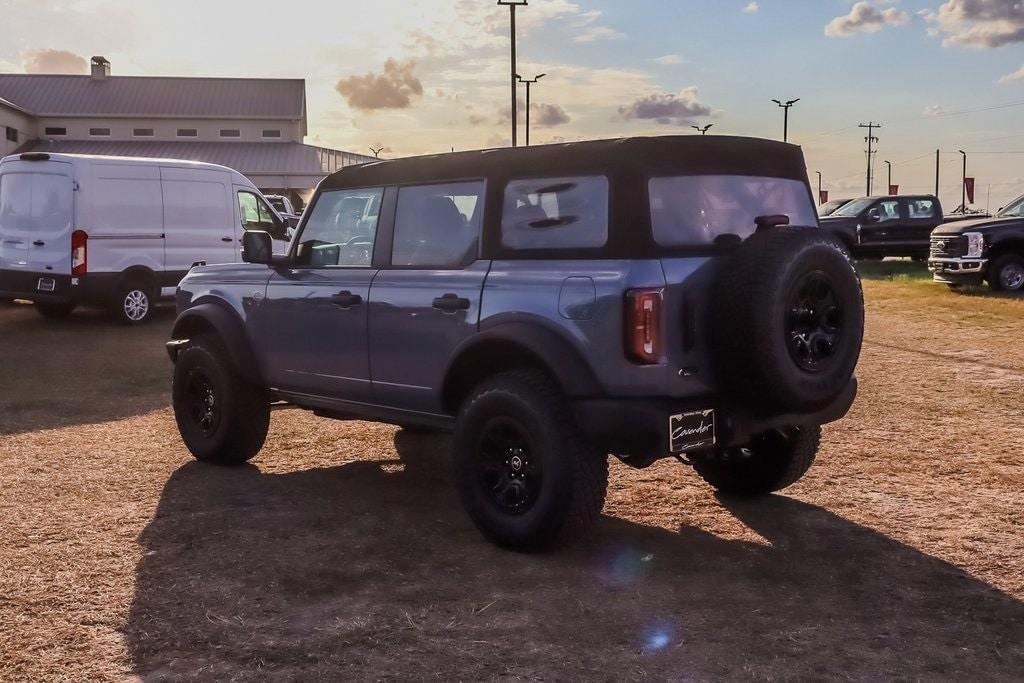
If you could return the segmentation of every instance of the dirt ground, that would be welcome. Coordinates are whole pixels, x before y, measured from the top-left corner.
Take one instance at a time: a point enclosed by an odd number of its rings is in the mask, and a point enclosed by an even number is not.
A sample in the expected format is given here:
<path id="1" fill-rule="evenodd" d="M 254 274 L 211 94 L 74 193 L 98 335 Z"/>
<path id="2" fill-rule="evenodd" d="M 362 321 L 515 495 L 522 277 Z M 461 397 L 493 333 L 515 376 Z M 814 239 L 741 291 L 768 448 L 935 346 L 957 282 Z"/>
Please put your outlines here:
<path id="1" fill-rule="evenodd" d="M 329 422 L 295 410 L 275 412 L 268 444 L 251 465 L 234 471 L 193 463 L 180 442 L 168 404 L 169 365 L 162 349 L 172 318 L 167 310 L 147 329 L 124 330 L 86 313 L 64 322 L 43 321 L 28 306 L 0 306 L 0 680 L 190 679 L 217 680 L 476 679 L 924 679 L 1021 680 L 1024 665 L 1024 300 L 951 293 L 944 288 L 883 274 L 867 282 L 868 334 L 858 374 L 862 389 L 851 416 L 828 427 L 817 466 L 785 494 L 751 502 L 717 497 L 685 466 L 667 461 L 640 472 L 614 463 L 605 515 L 588 541 L 556 554 L 527 556 L 504 552 L 483 542 L 459 508 L 444 455 L 445 441 L 370 424 Z"/>

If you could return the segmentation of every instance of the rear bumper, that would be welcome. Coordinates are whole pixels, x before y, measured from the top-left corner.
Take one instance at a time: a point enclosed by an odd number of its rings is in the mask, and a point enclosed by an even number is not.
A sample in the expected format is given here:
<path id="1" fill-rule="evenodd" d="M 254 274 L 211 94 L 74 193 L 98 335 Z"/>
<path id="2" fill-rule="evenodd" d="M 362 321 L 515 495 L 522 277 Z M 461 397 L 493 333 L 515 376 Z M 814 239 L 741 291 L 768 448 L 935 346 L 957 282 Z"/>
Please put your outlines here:
<path id="1" fill-rule="evenodd" d="M 626 455 L 636 458 L 659 458 L 669 455 L 668 432 L 669 416 L 679 413 L 714 408 L 716 412 L 716 439 L 718 447 L 726 447 L 747 444 L 755 435 L 777 428 L 824 424 L 838 420 L 847 414 L 857 394 L 857 380 L 853 377 L 837 399 L 820 410 L 809 413 L 758 415 L 718 397 L 682 400 L 672 399 L 578 399 L 573 405 L 575 419 L 587 438 L 604 452 Z"/>
<path id="2" fill-rule="evenodd" d="M 69 275 L 61 275 L 50 272 L 36 272 L 12 270 L 0 270 L 0 299 L 21 299 L 39 303 L 65 303 L 69 302 L 99 304 L 105 303 L 116 289 L 120 275 L 115 273 L 92 273 L 76 278 Z M 52 291 L 40 289 L 40 280 L 53 280 L 54 287 Z"/>
<path id="3" fill-rule="evenodd" d="M 949 257 L 936 257 L 928 259 L 928 267 L 935 281 L 950 284 L 980 284 L 984 278 L 987 268 L 988 260 L 983 258 Z"/>

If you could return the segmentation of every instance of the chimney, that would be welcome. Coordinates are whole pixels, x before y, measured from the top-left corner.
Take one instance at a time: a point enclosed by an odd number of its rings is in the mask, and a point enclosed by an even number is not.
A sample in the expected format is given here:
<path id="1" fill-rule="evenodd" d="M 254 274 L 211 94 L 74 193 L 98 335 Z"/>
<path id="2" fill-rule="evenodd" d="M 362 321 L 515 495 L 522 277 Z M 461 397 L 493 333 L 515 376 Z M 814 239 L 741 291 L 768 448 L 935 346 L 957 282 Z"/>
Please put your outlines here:
<path id="1" fill-rule="evenodd" d="M 94 79 L 104 79 L 110 76 L 110 63 L 104 56 L 93 56 L 90 63 L 91 71 L 91 77 Z"/>

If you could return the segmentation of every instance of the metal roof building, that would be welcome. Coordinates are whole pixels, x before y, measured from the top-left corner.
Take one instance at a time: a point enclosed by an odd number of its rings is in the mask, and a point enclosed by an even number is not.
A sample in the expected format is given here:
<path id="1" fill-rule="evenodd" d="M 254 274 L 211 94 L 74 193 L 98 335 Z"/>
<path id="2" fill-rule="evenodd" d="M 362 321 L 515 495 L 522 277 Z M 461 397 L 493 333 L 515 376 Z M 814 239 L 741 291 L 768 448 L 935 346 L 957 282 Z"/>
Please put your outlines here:
<path id="1" fill-rule="evenodd" d="M 22 150 L 188 159 L 222 164 L 240 171 L 262 189 L 289 193 L 305 199 L 323 177 L 345 166 L 369 161 L 373 157 L 308 145 L 302 141 L 307 133 L 305 82 L 301 79 L 217 78 L 111 76 L 109 61 L 102 57 L 92 57 L 90 75 L 0 74 L 0 127 L 5 131 L 0 155 Z"/>

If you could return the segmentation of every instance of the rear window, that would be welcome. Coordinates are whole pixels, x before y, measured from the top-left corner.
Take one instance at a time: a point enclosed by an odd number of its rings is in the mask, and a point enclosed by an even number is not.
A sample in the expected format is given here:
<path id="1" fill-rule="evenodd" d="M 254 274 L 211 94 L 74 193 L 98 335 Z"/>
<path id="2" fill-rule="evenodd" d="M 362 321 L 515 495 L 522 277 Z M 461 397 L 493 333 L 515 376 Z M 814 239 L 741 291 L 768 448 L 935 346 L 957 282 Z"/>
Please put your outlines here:
<path id="1" fill-rule="evenodd" d="M 32 231 L 38 229 L 52 230 L 56 228 L 70 227 L 72 215 L 72 190 L 69 177 L 64 175 L 37 173 L 7 173 L 0 176 L 0 225 L 6 226 L 23 231 Z"/>
<path id="2" fill-rule="evenodd" d="M 755 218 L 763 215 L 784 214 L 789 216 L 791 225 L 818 226 L 817 214 L 806 184 L 798 180 L 753 176 L 709 175 L 705 176 L 681 176 L 656 178 L 649 180 L 649 191 L 653 232 L 656 242 L 664 246 L 700 246 L 713 244 L 717 237 L 728 234 L 746 238 L 756 230 Z"/>
<path id="3" fill-rule="evenodd" d="M 608 233 L 608 180 L 604 176 L 555 178 L 511 181 L 505 191 L 502 221 L 502 245 L 514 249 L 561 249 L 602 247 L 606 242 Z"/>

